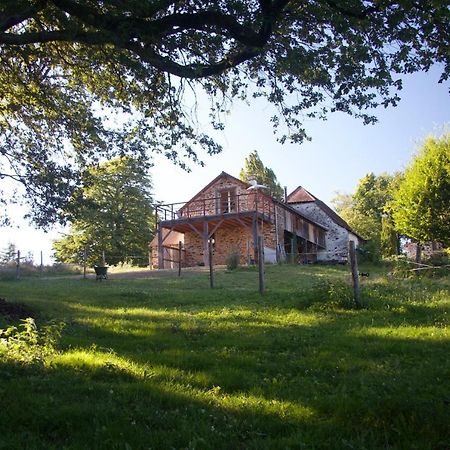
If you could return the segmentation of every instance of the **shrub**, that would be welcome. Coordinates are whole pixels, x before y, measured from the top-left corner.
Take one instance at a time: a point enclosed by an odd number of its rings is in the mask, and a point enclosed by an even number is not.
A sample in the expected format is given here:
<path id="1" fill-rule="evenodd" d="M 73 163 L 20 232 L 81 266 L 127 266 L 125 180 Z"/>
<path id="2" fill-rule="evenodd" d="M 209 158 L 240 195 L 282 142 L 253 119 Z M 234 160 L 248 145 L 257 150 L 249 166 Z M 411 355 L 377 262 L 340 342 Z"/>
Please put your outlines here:
<path id="1" fill-rule="evenodd" d="M 357 249 L 358 259 L 360 263 L 370 263 L 375 264 L 379 263 L 381 259 L 381 255 L 379 245 L 375 240 L 370 240 L 365 243 L 361 245 Z"/>
<path id="2" fill-rule="evenodd" d="M 400 256 L 394 257 L 389 258 L 389 263 L 390 261 L 392 267 L 391 274 L 396 277 L 401 278 L 409 278 L 415 273 L 411 271 L 413 267 L 406 257 L 407 256 L 401 255 Z"/>
<path id="3" fill-rule="evenodd" d="M 48 356 L 56 352 L 56 346 L 61 334 L 64 324 L 62 323 L 52 323 L 39 329 L 38 328 L 33 318 L 22 319 L 21 324 L 17 326 L 11 326 L 5 329 L 0 329 L 0 354 L 3 358 L 12 360 L 24 364 L 43 364 Z"/>
<path id="4" fill-rule="evenodd" d="M 316 299 L 316 305 L 321 309 L 337 308 L 348 309 L 356 308 L 354 297 L 353 289 L 351 285 L 345 282 L 327 281 L 322 280 L 313 287 L 313 292 Z"/>
<path id="5" fill-rule="evenodd" d="M 240 254 L 238 250 L 234 248 L 227 256 L 226 261 L 226 265 L 228 270 L 234 270 L 239 267 L 240 259 Z"/>

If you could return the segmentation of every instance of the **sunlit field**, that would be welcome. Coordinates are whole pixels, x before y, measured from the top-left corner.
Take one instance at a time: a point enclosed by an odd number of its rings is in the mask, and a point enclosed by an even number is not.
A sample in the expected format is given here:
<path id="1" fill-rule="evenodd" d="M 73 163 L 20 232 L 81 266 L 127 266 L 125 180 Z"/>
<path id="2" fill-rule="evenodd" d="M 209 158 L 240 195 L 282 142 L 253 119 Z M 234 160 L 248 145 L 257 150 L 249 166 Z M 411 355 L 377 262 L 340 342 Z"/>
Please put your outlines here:
<path id="1" fill-rule="evenodd" d="M 353 308 L 347 267 L 319 267 L 273 266 L 266 269 L 267 291 L 263 297 L 258 294 L 258 272 L 252 269 L 216 273 L 216 289 L 210 289 L 207 272 L 138 279 L 110 279 L 99 283 L 92 279 L 30 279 L 0 281 L 0 298 L 24 304 L 35 313 L 37 330 L 15 331 L 15 346 L 6 344 L 6 336 L 0 346 L 0 449 L 375 449 L 425 449 L 442 450 L 450 448 L 450 335 L 449 330 L 450 278 L 397 280 L 371 268 L 370 277 L 362 279 L 363 308 Z M 5 329 L 13 322 L 0 315 L 0 328 Z"/>

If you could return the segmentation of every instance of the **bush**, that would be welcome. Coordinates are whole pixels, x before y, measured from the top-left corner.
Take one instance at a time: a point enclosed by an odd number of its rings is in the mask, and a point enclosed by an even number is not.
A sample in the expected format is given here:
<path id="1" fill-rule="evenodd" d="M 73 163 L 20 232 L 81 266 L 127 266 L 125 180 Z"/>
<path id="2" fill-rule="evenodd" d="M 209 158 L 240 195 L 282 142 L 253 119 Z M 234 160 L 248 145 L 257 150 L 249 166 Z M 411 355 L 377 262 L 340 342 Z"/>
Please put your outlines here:
<path id="1" fill-rule="evenodd" d="M 38 329 L 38 328 L 33 318 L 22 319 L 22 323 L 18 326 L 11 326 L 5 329 L 0 329 L 0 354 L 3 358 L 12 360 L 24 364 L 43 364 L 49 355 L 56 353 L 56 346 L 61 334 L 64 324 L 62 323 L 53 323 Z"/>
<path id="2" fill-rule="evenodd" d="M 354 294 L 352 286 L 349 284 L 344 282 L 328 281 L 322 281 L 313 287 L 313 293 L 316 298 L 315 304 L 319 306 L 319 309 L 353 309 L 357 307 L 354 300 Z"/>
<path id="3" fill-rule="evenodd" d="M 240 263 L 240 254 L 238 250 L 234 248 L 227 256 L 226 261 L 226 265 L 228 270 L 233 270 L 237 269 Z"/>
<path id="4" fill-rule="evenodd" d="M 441 253 L 437 253 L 433 254 L 430 258 L 425 259 L 426 263 L 427 263 L 434 266 L 442 266 L 449 265 L 450 263 L 450 256 L 445 253 L 447 252 L 439 252 Z"/>
<path id="5" fill-rule="evenodd" d="M 408 278 L 414 275 L 413 271 L 410 270 L 414 268 L 412 265 L 404 255 L 389 258 L 389 262 L 392 268 L 391 273 L 394 276 L 400 278 Z"/>
<path id="6" fill-rule="evenodd" d="M 381 259 L 381 255 L 380 251 L 379 244 L 373 240 L 370 240 L 365 243 L 361 245 L 357 248 L 358 260 L 361 263 L 371 263 L 375 264 L 379 263 Z"/>

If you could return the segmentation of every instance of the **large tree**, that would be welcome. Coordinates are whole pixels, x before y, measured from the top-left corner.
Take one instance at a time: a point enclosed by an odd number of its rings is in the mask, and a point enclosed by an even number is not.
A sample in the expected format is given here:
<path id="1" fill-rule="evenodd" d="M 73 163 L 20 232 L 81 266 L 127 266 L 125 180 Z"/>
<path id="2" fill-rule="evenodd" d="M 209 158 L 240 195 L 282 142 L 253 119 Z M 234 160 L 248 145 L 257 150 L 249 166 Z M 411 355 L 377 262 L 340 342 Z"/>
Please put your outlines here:
<path id="1" fill-rule="evenodd" d="M 336 210 L 349 224 L 353 229 L 370 242 L 370 251 L 374 260 L 382 256 L 388 257 L 398 253 L 400 238 L 393 225 L 391 205 L 395 193 L 402 178 L 402 174 L 398 173 L 391 175 L 385 173 L 378 175 L 369 173 L 362 177 L 359 181 L 354 194 L 348 195 L 339 194 L 333 201 Z"/>
<path id="2" fill-rule="evenodd" d="M 148 165 L 142 160 L 125 157 L 121 157 L 91 168 L 85 172 L 82 178 L 83 186 L 75 192 L 72 204 L 77 205 L 66 210 L 71 225 L 68 233 L 61 239 L 54 242 L 55 256 L 58 261 L 80 263 L 83 259 L 86 250 L 89 264 L 102 263 L 103 251 L 109 264 L 126 263 L 147 264 L 148 246 L 153 236 L 154 224 L 151 192 L 151 181 L 148 175 Z"/>
<path id="3" fill-rule="evenodd" d="M 338 194 L 332 201 L 334 208 L 338 213 L 350 226 L 354 230 L 362 237 L 367 240 L 367 243 L 362 245 L 366 259 L 375 262 L 379 261 L 381 256 L 380 229 L 380 223 L 374 215 L 370 214 L 365 214 L 358 206 L 353 194 Z"/>
<path id="4" fill-rule="evenodd" d="M 342 111 L 362 117 L 366 123 L 374 121 L 370 108 L 397 104 L 401 80 L 395 75 L 428 69 L 434 62 L 442 63 L 442 81 L 449 76 L 449 3 L 440 1 L 328 0 L 222 0 L 1 0 L 0 5 L 0 84 L 2 88 L 0 103 L 0 177 L 12 179 L 22 184 L 31 206 L 31 217 L 40 225 L 58 218 L 58 212 L 81 182 L 79 175 L 83 167 L 98 158 L 150 151 L 160 152 L 183 165 L 187 159 L 198 160 L 199 148 L 211 153 L 220 152 L 220 146 L 193 123 L 194 114 L 187 103 L 196 101 L 196 94 L 203 89 L 210 100 L 212 124 L 215 128 L 223 128 L 220 118 L 233 98 L 263 97 L 277 107 L 272 119 L 275 129 L 281 129 L 279 139 L 301 142 L 307 136 L 301 120 L 306 117 L 324 117 L 331 111 Z"/>
<path id="5" fill-rule="evenodd" d="M 261 160 L 256 150 L 254 150 L 245 158 L 244 165 L 240 172 L 239 177 L 242 181 L 249 182 L 252 180 L 256 180 L 261 185 L 266 186 L 268 192 L 274 197 L 280 200 L 283 198 L 283 189 L 278 181 L 276 176 L 272 169 L 265 166 Z"/>
<path id="6" fill-rule="evenodd" d="M 441 242 L 446 246 L 450 246 L 450 132 L 439 138 L 428 138 L 423 145 L 405 172 L 404 178 L 394 199 L 392 207 L 396 227 L 400 232 L 417 241 L 423 243 L 433 241 Z"/>

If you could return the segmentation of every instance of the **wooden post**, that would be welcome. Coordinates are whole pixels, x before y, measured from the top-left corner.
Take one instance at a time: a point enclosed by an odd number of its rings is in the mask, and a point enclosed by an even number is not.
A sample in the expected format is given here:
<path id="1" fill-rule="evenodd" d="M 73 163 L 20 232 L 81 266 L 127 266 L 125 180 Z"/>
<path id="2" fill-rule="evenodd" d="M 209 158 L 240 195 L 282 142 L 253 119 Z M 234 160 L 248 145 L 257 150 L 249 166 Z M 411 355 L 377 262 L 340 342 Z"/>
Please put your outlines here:
<path id="1" fill-rule="evenodd" d="M 279 244 L 278 228 L 277 211 L 276 205 L 274 202 L 274 220 L 275 232 L 276 252 L 276 262 L 279 263 L 281 258 L 280 259 Z"/>
<path id="2" fill-rule="evenodd" d="M 360 289 L 359 280 L 358 267 L 354 241 L 350 240 L 348 248 L 349 252 L 349 258 L 351 266 L 353 286 L 354 292 L 354 300 L 357 307 L 361 306 L 360 299 Z"/>
<path id="3" fill-rule="evenodd" d="M 258 258 L 258 227 L 257 218 L 257 214 L 256 211 L 253 218 L 252 229 L 253 239 L 254 253 L 254 257 L 255 263 Z"/>
<path id="4" fill-rule="evenodd" d="M 20 250 L 18 250 L 17 253 L 16 270 L 16 278 L 17 280 L 20 279 L 20 258 L 21 260 L 20 254 Z"/>
<path id="5" fill-rule="evenodd" d="M 162 229 L 159 225 L 158 228 L 157 232 L 158 240 L 158 269 L 164 269 L 164 255 L 163 242 Z"/>
<path id="6" fill-rule="evenodd" d="M 44 269 L 43 262 L 43 251 L 40 251 L 40 272 L 42 277 L 43 273 L 43 267 Z"/>
<path id="7" fill-rule="evenodd" d="M 105 251 L 103 249 L 102 254 L 102 264 L 104 268 L 106 265 L 105 255 Z"/>
<path id="8" fill-rule="evenodd" d="M 295 257 L 294 246 L 294 240 L 292 237 L 291 242 L 291 246 L 290 244 L 291 252 L 291 256 L 290 258 L 291 264 L 294 264 Z"/>
<path id="9" fill-rule="evenodd" d="M 85 245 L 84 249 L 83 258 L 83 279 L 85 279 L 87 278 L 86 274 L 87 264 L 87 248 Z"/>
<path id="10" fill-rule="evenodd" d="M 421 247 L 420 243 L 416 243 L 416 247 L 415 262 L 419 264 L 421 263 Z"/>
<path id="11" fill-rule="evenodd" d="M 209 253 L 209 258 L 208 256 L 209 264 L 209 272 L 210 284 L 210 288 L 214 288 L 214 280 L 213 261 L 213 248 L 212 239 L 209 239 L 208 249 Z"/>
<path id="12" fill-rule="evenodd" d="M 179 241 L 178 250 L 179 257 L 178 266 L 178 274 L 179 278 L 181 276 L 182 260 L 182 243 L 183 242 Z"/>
<path id="13" fill-rule="evenodd" d="M 258 260 L 259 282 L 259 291 L 261 295 L 263 295 L 265 291 L 264 267 L 264 253 L 263 240 L 262 236 L 258 236 Z"/>
<path id="14" fill-rule="evenodd" d="M 208 248 L 209 237 L 208 222 L 205 221 L 203 224 L 203 255 L 204 253 L 203 262 L 206 268 L 207 265 L 208 267 L 209 261 L 209 246 Z"/>

